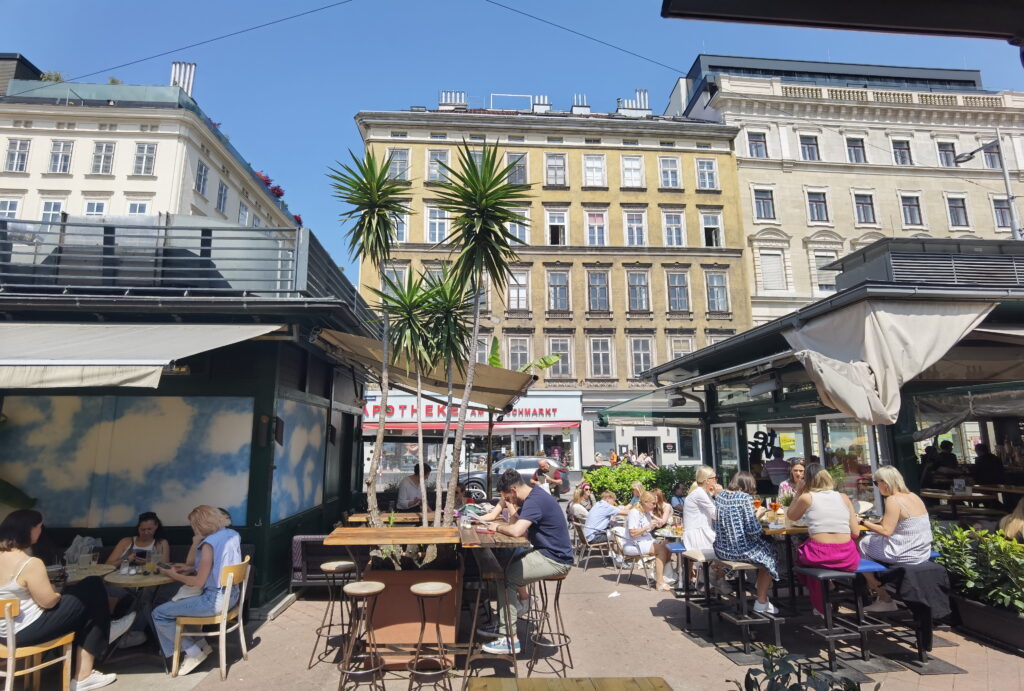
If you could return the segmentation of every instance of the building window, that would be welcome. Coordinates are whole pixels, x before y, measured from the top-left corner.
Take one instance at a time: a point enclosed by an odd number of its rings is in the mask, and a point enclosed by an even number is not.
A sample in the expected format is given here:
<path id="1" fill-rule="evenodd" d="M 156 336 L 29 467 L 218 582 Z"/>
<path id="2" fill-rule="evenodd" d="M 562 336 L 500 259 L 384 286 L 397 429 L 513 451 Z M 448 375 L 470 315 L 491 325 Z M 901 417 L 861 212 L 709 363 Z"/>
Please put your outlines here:
<path id="1" fill-rule="evenodd" d="M 530 307 L 529 302 L 529 273 L 525 271 L 513 271 L 508 282 L 508 287 L 507 308 L 510 312 L 517 311 L 529 311 Z"/>
<path id="2" fill-rule="evenodd" d="M 911 149 L 909 140 L 892 140 L 892 148 L 894 164 L 902 166 L 909 166 L 913 165 Z"/>
<path id="3" fill-rule="evenodd" d="M 438 244 L 443 242 L 448 235 L 448 216 L 447 211 L 436 207 L 427 207 L 427 242 L 433 244 Z"/>
<path id="4" fill-rule="evenodd" d="M 675 211 L 665 211 L 662 215 L 666 246 L 674 246 L 681 247 L 686 246 L 683 213 Z"/>
<path id="5" fill-rule="evenodd" d="M 755 158 L 768 158 L 768 154 L 766 138 L 766 133 L 760 132 L 748 132 L 747 135 L 749 156 Z"/>
<path id="6" fill-rule="evenodd" d="M 94 146 L 94 152 L 92 168 L 92 173 L 97 174 L 108 175 L 112 174 L 112 168 L 115 146 L 115 142 L 96 142 Z"/>
<path id="7" fill-rule="evenodd" d="M 70 165 L 73 146 L 73 142 L 66 140 L 53 140 L 51 147 L 51 151 L 50 162 L 48 172 L 51 173 L 66 174 L 70 172 Z"/>
<path id="8" fill-rule="evenodd" d="M 481 311 L 485 311 L 489 310 L 489 300 L 488 281 L 486 277 L 482 278 L 477 291 L 479 298 L 480 307 Z"/>
<path id="9" fill-rule="evenodd" d="M 693 352 L 693 341 L 692 337 L 686 336 L 671 336 L 668 338 L 669 350 L 669 354 L 671 361 Z"/>
<path id="10" fill-rule="evenodd" d="M 16 219 L 18 211 L 19 200 L 11 199 L 0 199 L 0 219 Z"/>
<path id="11" fill-rule="evenodd" d="M 515 209 L 516 213 L 520 216 L 520 220 L 512 221 L 508 224 L 508 232 L 523 244 L 529 244 L 529 227 L 528 223 L 529 209 L 525 208 Z"/>
<path id="12" fill-rule="evenodd" d="M 385 266 L 383 273 L 381 291 L 390 296 L 394 296 L 394 291 L 392 285 L 401 286 L 405 284 L 406 280 L 406 268 L 401 266 Z"/>
<path id="13" fill-rule="evenodd" d="M 1010 228 L 1012 223 L 1012 216 L 1009 199 L 1004 198 L 994 198 L 993 205 L 995 224 L 997 228 Z"/>
<path id="14" fill-rule="evenodd" d="M 63 201 L 55 200 L 43 200 L 41 220 L 45 223 L 54 224 L 60 222 L 63 210 Z M 47 226 L 43 229 L 49 232 L 53 230 L 52 226 Z"/>
<path id="15" fill-rule="evenodd" d="M 551 337 L 548 341 L 548 352 L 552 355 L 559 355 L 560 359 L 548 369 L 549 376 L 556 377 L 568 377 L 572 375 L 572 339 L 568 337 Z"/>
<path id="16" fill-rule="evenodd" d="M 873 202 L 873 196 L 869 194 L 854 194 L 854 200 L 855 204 L 856 220 L 858 224 L 876 224 L 876 217 Z"/>
<path id="17" fill-rule="evenodd" d="M 263 221 L 261 217 L 256 214 L 253 214 L 253 224 L 252 224 L 254 228 L 259 228 L 263 226 Z"/>
<path id="18" fill-rule="evenodd" d="M 801 155 L 801 159 L 807 161 L 819 161 L 820 159 L 817 136 L 809 135 L 800 135 L 799 138 Z"/>
<path id="19" fill-rule="evenodd" d="M 761 249 L 758 253 L 761 275 L 761 285 L 763 291 L 786 291 L 788 286 L 784 255 L 782 251 L 777 249 Z"/>
<path id="20" fill-rule="evenodd" d="M 600 145 L 602 141 L 600 138 L 594 138 L 586 137 L 583 142 L 587 145 Z"/>
<path id="21" fill-rule="evenodd" d="M 527 154 L 523 152 L 510 152 L 506 154 L 507 165 L 511 166 L 508 173 L 508 184 L 524 185 L 528 184 L 527 173 Z"/>
<path id="22" fill-rule="evenodd" d="M 621 156 L 621 162 L 622 186 L 632 188 L 640 188 L 645 187 L 643 165 L 643 158 L 640 156 Z"/>
<path id="23" fill-rule="evenodd" d="M 489 359 L 490 347 L 487 338 L 482 338 L 477 341 L 475 352 L 475 356 L 477 364 L 487 364 Z"/>
<path id="24" fill-rule="evenodd" d="M 570 311 L 569 287 L 569 278 L 567 272 L 549 272 L 547 277 L 548 281 L 548 309 L 553 312 L 566 312 Z"/>
<path id="25" fill-rule="evenodd" d="M 608 241 L 606 226 L 606 212 L 593 212 L 591 211 L 586 213 L 587 221 L 587 245 L 592 246 L 607 246 Z"/>
<path id="26" fill-rule="evenodd" d="M 837 260 L 838 256 L 837 252 L 829 250 L 815 250 L 813 253 L 816 293 L 818 294 L 835 292 L 836 288 L 836 278 L 837 272 L 821 268 Z"/>
<path id="27" fill-rule="evenodd" d="M 567 185 L 567 169 L 566 154 L 562 153 L 549 153 L 545 155 L 545 184 L 552 186 L 563 186 Z"/>
<path id="28" fill-rule="evenodd" d="M 106 201 L 87 201 L 85 207 L 85 216 L 104 216 L 106 209 Z"/>
<path id="29" fill-rule="evenodd" d="M 478 169 L 483 166 L 483 151 L 478 149 L 471 149 L 469 152 L 470 157 Z"/>
<path id="30" fill-rule="evenodd" d="M 630 340 L 631 362 L 632 367 L 631 371 L 633 378 L 639 378 L 642 373 L 650 369 L 653 365 L 652 338 L 648 337 L 632 337 Z"/>
<path id="31" fill-rule="evenodd" d="M 660 184 L 662 188 L 676 189 L 681 187 L 680 180 L 680 163 L 678 158 L 674 157 L 659 157 Z"/>
<path id="32" fill-rule="evenodd" d="M 901 203 L 902 217 L 904 226 L 922 226 L 923 222 L 919 196 L 914 195 L 901 195 L 900 199 Z"/>
<path id="33" fill-rule="evenodd" d="M 596 377 L 612 377 L 611 339 L 602 337 L 601 338 L 590 338 L 590 360 L 591 376 Z"/>
<path id="34" fill-rule="evenodd" d="M 404 131 L 390 131 L 390 138 L 408 138 L 408 133 Z"/>
<path id="35" fill-rule="evenodd" d="M 966 205 L 966 199 L 962 197 L 948 197 L 947 202 L 949 217 L 949 222 L 951 227 L 969 227 L 968 215 Z"/>
<path id="36" fill-rule="evenodd" d="M 448 150 L 443 149 L 427 151 L 427 181 L 432 182 L 441 182 L 447 180 L 447 172 L 444 166 L 448 165 Z"/>
<path id="37" fill-rule="evenodd" d="M 605 271 L 588 271 L 587 275 L 588 293 L 588 310 L 598 312 L 606 312 L 610 311 L 609 285 L 609 273 Z"/>
<path id="38" fill-rule="evenodd" d="M 829 218 L 827 205 L 826 192 L 807 192 L 808 212 L 808 217 L 811 222 L 828 222 Z"/>
<path id="39" fill-rule="evenodd" d="M 708 305 L 708 311 L 714 313 L 728 313 L 730 309 L 727 280 L 726 274 L 721 272 L 708 272 L 705 274 Z"/>
<path id="40" fill-rule="evenodd" d="M 155 157 L 157 145 L 153 143 L 137 143 L 134 162 L 133 175 L 154 175 Z"/>
<path id="41" fill-rule="evenodd" d="M 637 139 L 622 139 L 622 146 L 639 146 L 639 140 Z"/>
<path id="42" fill-rule="evenodd" d="M 937 142 L 937 148 L 939 165 L 943 167 L 956 167 L 956 163 L 955 159 L 956 155 L 956 147 L 954 142 Z"/>
<path id="43" fill-rule="evenodd" d="M 605 163 L 605 156 L 602 154 L 591 154 L 589 155 L 584 155 L 584 186 L 591 187 L 601 187 L 606 186 Z"/>
<path id="44" fill-rule="evenodd" d="M 866 163 L 866 154 L 864 138 L 847 138 L 846 142 L 848 162 L 853 163 Z"/>
<path id="45" fill-rule="evenodd" d="M 717 165 L 715 159 L 697 159 L 697 179 L 698 183 L 697 187 L 700 189 L 718 189 L 717 172 Z"/>
<path id="46" fill-rule="evenodd" d="M 721 214 L 717 213 L 701 213 L 701 219 L 703 243 L 705 247 L 724 247 L 721 219 Z"/>
<path id="47" fill-rule="evenodd" d="M 646 246 L 646 212 L 640 211 L 636 212 L 628 211 L 624 213 L 624 221 L 626 232 L 626 242 L 627 246 Z"/>
<path id="48" fill-rule="evenodd" d="M 394 226 L 395 234 L 395 241 L 398 243 L 404 243 L 408 241 L 408 214 L 393 214 L 391 218 Z"/>
<path id="49" fill-rule="evenodd" d="M 775 212 L 773 191 L 769 189 L 754 189 L 755 214 L 755 218 L 759 220 L 774 220 L 776 216 Z"/>
<path id="50" fill-rule="evenodd" d="M 983 152 L 984 166 L 989 169 L 1002 169 L 1002 160 L 999 145 L 998 143 L 992 143 L 984 147 Z"/>
<path id="51" fill-rule="evenodd" d="M 245 203 L 239 202 L 238 216 L 237 220 L 239 226 L 246 226 L 249 224 L 250 212 L 249 207 Z"/>
<path id="52" fill-rule="evenodd" d="M 668 308 L 670 312 L 689 312 L 690 310 L 687 273 L 672 271 L 667 273 Z"/>
<path id="53" fill-rule="evenodd" d="M 509 337 L 507 341 L 508 353 L 508 369 L 515 370 L 521 370 L 530 364 L 530 339 L 527 337 Z"/>
<path id="54" fill-rule="evenodd" d="M 547 219 L 548 239 L 548 244 L 553 246 L 568 245 L 567 230 L 567 220 L 566 222 L 567 211 L 563 210 L 546 210 Z"/>
<path id="55" fill-rule="evenodd" d="M 431 132 L 428 137 L 433 140 L 443 140 L 447 139 L 447 134 L 443 132 Z"/>
<path id="56" fill-rule="evenodd" d="M 148 202 L 129 202 L 128 207 L 128 216 L 143 216 L 148 214 Z"/>
<path id="57" fill-rule="evenodd" d="M 26 172 L 30 141 L 26 139 L 9 139 L 5 167 L 5 172 Z"/>
<path id="58" fill-rule="evenodd" d="M 194 185 L 195 191 L 205 197 L 208 180 L 209 172 L 209 167 L 202 161 L 198 161 L 197 166 Z"/>
<path id="59" fill-rule="evenodd" d="M 388 171 L 388 177 L 393 180 L 400 180 L 404 181 L 409 179 L 410 158 L 410 150 L 406 148 L 393 148 L 388 150 L 390 161 Z"/>
<path id="60" fill-rule="evenodd" d="M 225 213 L 227 205 L 228 195 L 228 187 L 222 180 L 218 184 L 218 188 L 216 204 L 216 209 L 222 213 Z"/>
<path id="61" fill-rule="evenodd" d="M 628 271 L 627 276 L 628 298 L 628 311 L 633 312 L 650 312 L 650 306 L 648 276 L 647 272 L 643 271 Z"/>

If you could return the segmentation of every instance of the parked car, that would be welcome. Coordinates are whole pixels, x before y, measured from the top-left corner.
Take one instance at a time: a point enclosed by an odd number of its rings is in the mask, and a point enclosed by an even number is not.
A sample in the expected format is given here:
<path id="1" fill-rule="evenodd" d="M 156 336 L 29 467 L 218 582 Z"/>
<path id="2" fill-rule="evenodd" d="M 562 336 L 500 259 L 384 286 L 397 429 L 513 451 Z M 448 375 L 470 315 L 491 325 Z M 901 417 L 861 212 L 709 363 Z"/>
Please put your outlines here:
<path id="1" fill-rule="evenodd" d="M 492 494 L 496 493 L 497 479 L 508 469 L 515 468 L 528 484 L 542 457 L 534 456 L 514 456 L 502 459 L 492 465 L 491 482 L 491 490 Z M 487 482 L 486 469 L 459 474 L 459 480 L 466 487 L 467 495 L 485 497 Z M 546 458 L 552 469 L 562 471 L 562 483 L 559 489 L 559 493 L 567 491 L 569 485 L 568 476 L 568 471 L 564 465 L 551 457 Z"/>

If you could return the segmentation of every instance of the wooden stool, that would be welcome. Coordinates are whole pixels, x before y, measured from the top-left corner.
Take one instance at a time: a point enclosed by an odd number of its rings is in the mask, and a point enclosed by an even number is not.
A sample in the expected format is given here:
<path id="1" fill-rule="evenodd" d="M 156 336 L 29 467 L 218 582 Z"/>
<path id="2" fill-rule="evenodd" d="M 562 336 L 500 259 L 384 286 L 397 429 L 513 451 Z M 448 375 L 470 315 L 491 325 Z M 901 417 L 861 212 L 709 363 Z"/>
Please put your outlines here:
<path id="1" fill-rule="evenodd" d="M 687 631 L 691 623 L 690 606 L 706 613 L 706 620 L 709 638 L 714 639 L 713 624 L 713 614 L 722 607 L 720 598 L 713 594 L 710 579 L 710 567 L 716 556 L 713 550 L 692 549 L 683 551 L 681 555 L 682 566 L 678 577 L 683 580 L 684 586 L 682 593 L 685 609 L 684 620 Z M 690 576 L 691 564 L 700 565 L 703 582 L 703 594 L 699 594 L 699 589 L 690 583 Z"/>
<path id="2" fill-rule="evenodd" d="M 347 682 L 353 682 L 356 686 L 367 680 L 372 688 L 385 691 L 383 676 L 383 660 L 377 651 L 373 620 L 373 616 L 378 596 L 386 587 L 384 583 L 373 581 L 358 581 L 345 584 L 342 591 L 349 601 L 349 624 L 343 660 L 339 665 L 341 676 L 339 683 L 339 691 L 345 691 Z"/>
<path id="3" fill-rule="evenodd" d="M 420 614 L 420 630 L 414 658 L 406 665 L 410 675 L 408 690 L 413 689 L 414 681 L 418 681 L 421 686 L 427 684 L 436 687 L 440 686 L 451 691 L 452 687 L 449 672 L 454 668 L 454 662 L 447 655 L 440 628 L 442 598 L 452 591 L 452 585 L 442 582 L 422 582 L 410 586 L 410 592 L 416 596 Z M 434 600 L 437 604 L 437 617 L 435 621 L 436 651 L 433 655 L 423 655 L 423 640 L 427 624 L 426 600 Z M 420 669 L 423 662 L 428 663 L 428 669 Z"/>
<path id="4" fill-rule="evenodd" d="M 341 611 L 341 621 L 335 625 L 334 618 L 335 607 L 342 597 L 342 593 L 336 593 L 339 577 L 348 580 L 356 571 L 356 566 L 354 562 L 345 560 L 326 562 L 320 565 L 321 572 L 325 575 L 328 597 L 328 601 L 322 618 L 321 625 L 316 628 L 316 637 L 307 668 L 311 669 L 313 665 L 326 659 L 332 650 L 340 646 L 331 644 L 332 639 L 337 638 L 333 632 L 334 628 L 344 629 L 344 609 L 342 605 L 337 608 Z M 322 637 L 324 641 L 324 647 L 322 653 L 316 654 Z"/>
<path id="5" fill-rule="evenodd" d="M 566 671 L 574 667 L 571 654 L 572 639 L 566 632 L 560 605 L 560 592 L 566 575 L 547 577 L 536 583 L 536 589 L 540 599 L 540 612 L 544 615 L 537 618 L 537 624 L 530 636 L 532 647 L 531 660 L 527 663 L 528 677 L 532 674 L 538 660 L 539 647 L 555 648 L 558 653 L 560 669 L 552 668 L 557 677 L 561 670 L 562 676 L 567 676 Z M 554 596 L 549 595 L 548 583 L 554 583 Z"/>
<path id="6" fill-rule="evenodd" d="M 750 626 L 767 625 L 772 625 L 775 645 L 780 645 L 780 624 L 785 620 L 775 615 L 747 610 L 748 606 L 746 586 L 746 573 L 758 571 L 758 565 L 748 562 L 720 560 L 723 565 L 735 572 L 737 576 L 736 593 L 736 608 L 734 613 L 723 611 L 721 616 L 741 629 L 741 634 L 744 653 L 750 653 L 752 638 L 750 631 Z"/>

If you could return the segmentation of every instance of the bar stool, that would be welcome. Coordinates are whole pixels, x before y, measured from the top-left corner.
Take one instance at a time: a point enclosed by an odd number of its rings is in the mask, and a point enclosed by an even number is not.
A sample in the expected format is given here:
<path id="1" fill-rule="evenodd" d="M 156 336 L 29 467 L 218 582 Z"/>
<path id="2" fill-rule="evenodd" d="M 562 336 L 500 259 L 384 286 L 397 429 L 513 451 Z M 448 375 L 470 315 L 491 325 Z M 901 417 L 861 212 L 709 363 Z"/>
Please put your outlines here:
<path id="1" fill-rule="evenodd" d="M 386 587 L 384 583 L 373 581 L 358 581 L 345 584 L 342 591 L 349 601 L 349 624 L 343 660 L 339 665 L 341 675 L 338 690 L 345 691 L 347 682 L 354 682 L 355 686 L 367 681 L 372 688 L 385 691 L 383 676 L 383 660 L 377 651 L 373 620 L 377 597 Z"/>
<path id="2" fill-rule="evenodd" d="M 749 562 L 720 560 L 722 564 L 736 573 L 737 579 L 735 598 L 736 598 L 736 608 L 734 613 L 723 611 L 721 616 L 741 629 L 741 634 L 744 653 L 750 653 L 752 639 L 750 627 L 761 625 L 772 625 L 775 645 L 780 645 L 780 624 L 785 620 L 780 617 L 766 613 L 749 611 L 748 606 L 748 594 L 746 588 L 746 573 L 751 572 L 757 573 L 758 565 Z"/>
<path id="3" fill-rule="evenodd" d="M 709 638 L 714 639 L 713 622 L 713 614 L 722 607 L 719 599 L 713 593 L 711 584 L 710 571 L 711 562 L 715 560 L 716 556 L 713 550 L 691 549 L 681 553 L 682 566 L 678 577 L 683 580 L 682 597 L 684 601 L 685 613 L 685 626 L 688 631 L 691 624 L 690 606 L 706 613 L 706 620 Z M 692 565 L 700 564 L 701 574 L 703 582 L 703 595 L 699 591 L 699 585 L 695 587 L 690 581 L 690 573 Z"/>
<path id="4" fill-rule="evenodd" d="M 320 570 L 324 574 L 328 595 L 328 600 L 321 623 L 316 629 L 316 637 L 307 668 L 311 669 L 314 664 L 325 661 L 332 650 L 341 646 L 331 644 L 332 639 L 335 639 L 334 628 L 344 631 L 344 606 L 340 604 L 342 593 L 336 593 L 339 580 L 349 580 L 356 571 L 356 566 L 354 562 L 346 560 L 324 562 L 320 566 Z M 337 604 L 341 615 L 340 622 L 334 623 L 334 613 Z M 322 637 L 324 641 L 324 647 L 322 653 L 316 654 Z"/>
<path id="5" fill-rule="evenodd" d="M 414 658 L 406 665 L 410 675 L 408 690 L 413 688 L 414 682 L 418 681 L 420 686 L 427 685 L 444 688 L 453 691 L 449 674 L 455 664 L 447 655 L 441 632 L 440 624 L 442 609 L 442 599 L 452 591 L 452 585 L 442 582 L 422 582 L 411 585 L 409 590 L 417 599 L 420 615 L 420 630 Z M 426 607 L 427 600 L 434 600 L 437 604 L 437 617 L 435 621 L 436 647 L 435 655 L 424 655 L 423 640 L 427 624 Z M 421 669 L 422 663 L 428 663 L 428 669 Z"/>
<path id="6" fill-rule="evenodd" d="M 557 652 L 560 668 L 556 669 L 552 663 L 552 669 L 556 676 L 567 676 L 567 670 L 574 668 L 571 652 L 572 639 L 566 632 L 560 605 L 560 593 L 567 574 L 549 577 L 535 583 L 535 592 L 540 601 L 540 607 L 531 611 L 531 615 L 535 611 L 544 616 L 530 617 L 530 622 L 537 622 L 530 636 L 532 647 L 531 658 L 527 665 L 528 678 L 536 667 L 540 647 L 554 648 Z M 554 595 L 550 593 L 549 586 L 554 583 Z"/>

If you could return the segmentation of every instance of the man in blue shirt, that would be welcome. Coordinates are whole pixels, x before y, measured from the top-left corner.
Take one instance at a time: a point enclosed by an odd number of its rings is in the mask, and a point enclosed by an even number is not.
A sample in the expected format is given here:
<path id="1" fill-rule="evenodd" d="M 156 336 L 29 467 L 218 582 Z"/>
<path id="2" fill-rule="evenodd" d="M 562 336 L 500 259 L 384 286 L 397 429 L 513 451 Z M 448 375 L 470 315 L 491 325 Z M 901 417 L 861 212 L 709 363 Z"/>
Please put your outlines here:
<path id="1" fill-rule="evenodd" d="M 480 630 L 483 635 L 497 636 L 498 640 L 482 646 L 483 651 L 494 654 L 520 653 L 521 648 L 515 629 L 519 588 L 550 577 L 566 575 L 574 562 L 566 518 L 556 499 L 543 488 L 525 484 L 518 470 L 510 469 L 500 476 L 497 487 L 503 501 L 492 511 L 481 518 L 491 522 L 499 516 L 505 503 L 518 507 L 518 518 L 512 524 L 499 524 L 495 526 L 496 532 L 514 537 L 527 536 L 534 549 L 512 559 L 505 572 L 506 590 L 500 613 L 500 624 L 496 630 Z"/>
<path id="2" fill-rule="evenodd" d="M 606 532 L 609 526 L 611 518 L 616 515 L 627 515 L 631 507 L 630 505 L 619 506 L 615 505 L 616 495 L 612 492 L 606 491 L 602 493 L 601 501 L 597 502 L 590 511 L 584 524 L 584 535 L 589 544 L 608 540 Z"/>

